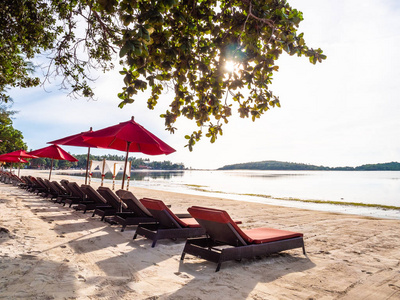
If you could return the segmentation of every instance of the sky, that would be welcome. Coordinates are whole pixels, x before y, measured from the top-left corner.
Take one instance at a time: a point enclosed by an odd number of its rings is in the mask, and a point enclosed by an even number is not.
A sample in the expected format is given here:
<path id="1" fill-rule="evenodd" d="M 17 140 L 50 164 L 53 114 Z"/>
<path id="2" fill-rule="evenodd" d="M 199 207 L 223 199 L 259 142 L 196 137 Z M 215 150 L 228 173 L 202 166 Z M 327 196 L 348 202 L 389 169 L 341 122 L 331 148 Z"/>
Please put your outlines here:
<path id="1" fill-rule="evenodd" d="M 329 166 L 356 166 L 364 164 L 400 161 L 400 60 L 398 54 L 400 47 L 400 3 L 396 0 L 354 0 L 350 1 L 308 0 L 290 0 L 291 6 L 303 12 L 304 20 L 300 25 L 299 32 L 303 32 L 308 47 L 321 48 L 328 57 L 322 64 L 313 65 L 304 57 L 282 55 L 276 63 L 279 67 L 270 89 L 280 98 L 281 108 L 273 108 L 255 122 L 235 116 L 231 117 L 230 122 L 223 126 L 224 133 L 213 145 L 205 137 L 195 145 L 193 152 L 189 152 L 184 136 L 199 129 L 189 121 L 183 119 L 176 122 L 177 132 L 172 135 L 164 129 L 164 119 L 159 117 L 168 107 L 173 98 L 173 94 L 163 94 L 158 107 L 154 111 L 146 108 L 146 93 L 138 96 L 136 103 L 118 109 L 119 100 L 116 94 L 121 91 L 123 77 L 118 74 L 119 66 L 112 72 L 99 75 L 95 85 L 96 100 L 71 99 L 65 91 L 61 91 L 53 84 L 31 89 L 10 90 L 14 103 L 11 109 L 19 111 L 14 120 L 14 127 L 22 132 L 30 150 L 45 147 L 47 142 L 87 130 L 91 127 L 95 130 L 129 120 L 133 116 L 137 122 L 174 148 L 176 152 L 167 156 L 148 156 L 131 152 L 130 157 L 140 157 L 158 161 L 169 160 L 175 163 L 184 163 L 187 168 L 214 169 L 230 164 L 268 160 L 273 160 Z M 121 151 L 92 149 L 91 153 L 96 155 L 109 154 L 124 155 Z M 72 154 L 88 153 L 85 148 L 62 146 Z"/>

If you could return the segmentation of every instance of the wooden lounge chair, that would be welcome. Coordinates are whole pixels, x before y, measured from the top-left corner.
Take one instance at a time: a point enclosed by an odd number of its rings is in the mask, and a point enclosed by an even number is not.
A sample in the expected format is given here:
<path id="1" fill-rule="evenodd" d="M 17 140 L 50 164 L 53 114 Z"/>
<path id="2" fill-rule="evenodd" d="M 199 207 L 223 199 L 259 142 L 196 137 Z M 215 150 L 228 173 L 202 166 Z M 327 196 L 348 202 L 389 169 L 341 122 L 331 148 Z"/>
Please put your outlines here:
<path id="1" fill-rule="evenodd" d="M 216 272 L 220 270 L 222 262 L 233 260 L 239 260 L 243 258 L 250 258 L 296 248 L 302 248 L 305 256 L 305 251 L 303 238 L 303 234 L 294 232 L 269 228 L 257 228 L 246 230 L 240 229 L 230 217 L 226 211 L 215 209 L 194 206 L 188 209 L 189 212 L 205 230 L 207 237 L 187 240 L 182 254 L 181 259 L 183 261 L 186 253 L 194 255 L 213 262 L 217 263 Z"/>
<path id="2" fill-rule="evenodd" d="M 36 181 L 39 187 L 37 191 L 37 195 L 39 195 L 44 198 L 48 198 L 47 197 L 49 194 L 49 190 L 48 186 L 47 186 L 42 178 L 38 177 L 37 176 Z"/>
<path id="3" fill-rule="evenodd" d="M 48 188 L 48 193 L 47 197 L 50 197 L 51 199 L 52 200 L 56 198 L 56 199 L 58 198 L 60 194 L 58 190 L 54 185 L 54 184 L 47 179 L 45 179 L 43 180 L 45 184 Z"/>
<path id="4" fill-rule="evenodd" d="M 118 196 L 114 194 L 110 188 L 106 187 L 100 187 L 97 189 L 98 195 L 99 193 L 106 202 L 109 207 L 110 208 L 104 209 L 100 208 L 96 208 L 92 216 L 96 215 L 100 215 L 102 221 L 108 216 L 113 216 L 118 212 L 128 212 L 128 210 L 126 204 L 121 201 Z"/>
<path id="5" fill-rule="evenodd" d="M 68 182 L 67 185 L 69 189 L 67 190 L 70 192 L 71 196 L 67 197 L 64 201 L 64 205 L 70 204 L 69 205 L 70 208 L 73 204 L 78 204 L 86 201 L 86 197 L 85 193 L 81 190 L 80 186 L 75 182 Z"/>
<path id="6" fill-rule="evenodd" d="M 129 213 L 122 212 L 118 212 L 115 214 L 114 221 L 122 226 L 121 232 L 123 232 L 128 225 L 137 225 L 140 223 L 156 223 L 157 221 L 151 214 L 143 204 L 130 192 L 125 190 L 118 190 L 116 193 L 119 198 L 125 203 L 127 207 L 131 212 Z"/>
<path id="7" fill-rule="evenodd" d="M 79 203 L 77 207 L 77 210 L 83 210 L 83 213 L 86 213 L 86 211 L 91 210 L 96 210 L 96 209 L 103 212 L 107 210 L 111 210 L 115 211 L 113 207 L 107 204 L 107 202 L 94 188 L 89 185 L 81 185 L 81 190 L 85 193 L 88 200 L 92 201 L 91 203 L 89 202 L 83 203 Z M 95 211 L 91 217 L 95 216 L 96 212 Z M 100 214 L 103 216 L 104 214 L 105 213 Z"/>
<path id="8" fill-rule="evenodd" d="M 134 240 L 139 235 L 141 235 L 152 240 L 153 242 L 151 247 L 154 247 L 159 239 L 171 239 L 195 237 L 205 234 L 205 230 L 192 218 L 180 218 L 177 216 L 160 200 L 145 198 L 140 200 L 142 203 L 157 221 L 157 223 L 149 224 L 139 224 L 133 238 Z"/>
<path id="9" fill-rule="evenodd" d="M 56 181 L 51 181 L 53 182 L 49 182 L 49 184 L 52 188 L 52 189 L 56 194 L 57 192 L 57 197 L 55 201 L 56 202 L 63 202 L 63 199 L 67 198 L 68 196 L 72 196 Z"/>

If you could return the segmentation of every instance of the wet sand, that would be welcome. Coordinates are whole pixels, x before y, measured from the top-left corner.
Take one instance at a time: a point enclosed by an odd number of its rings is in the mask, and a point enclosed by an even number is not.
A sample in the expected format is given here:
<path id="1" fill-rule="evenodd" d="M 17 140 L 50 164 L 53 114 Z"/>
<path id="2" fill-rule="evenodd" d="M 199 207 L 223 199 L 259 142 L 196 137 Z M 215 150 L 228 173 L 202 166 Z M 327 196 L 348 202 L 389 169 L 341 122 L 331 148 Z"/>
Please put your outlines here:
<path id="1" fill-rule="evenodd" d="M 184 263 L 179 262 L 185 241 L 160 240 L 155 248 L 151 248 L 151 241 L 144 238 L 132 239 L 136 226 L 129 227 L 124 232 L 120 232 L 120 227 L 103 222 L 99 218 L 62 206 L 13 186 L 0 183 L 0 227 L 5 228 L 0 234 L 0 299 L 7 299 L 400 299 L 400 221 L 284 207 L 145 189 L 131 186 L 130 190 L 139 198 L 146 197 L 158 198 L 171 205 L 173 211 L 182 212 L 192 205 L 198 205 L 226 209 L 234 219 L 242 220 L 242 228 L 269 227 L 300 232 L 304 234 L 307 256 L 303 255 L 300 248 L 265 257 L 223 263 L 220 273 L 215 272 L 216 264 L 187 255 Z M 48 171 L 22 170 L 21 175 L 31 175 L 47 178 Z M 66 179 L 82 183 L 80 178 L 53 173 L 52 180 Z"/>

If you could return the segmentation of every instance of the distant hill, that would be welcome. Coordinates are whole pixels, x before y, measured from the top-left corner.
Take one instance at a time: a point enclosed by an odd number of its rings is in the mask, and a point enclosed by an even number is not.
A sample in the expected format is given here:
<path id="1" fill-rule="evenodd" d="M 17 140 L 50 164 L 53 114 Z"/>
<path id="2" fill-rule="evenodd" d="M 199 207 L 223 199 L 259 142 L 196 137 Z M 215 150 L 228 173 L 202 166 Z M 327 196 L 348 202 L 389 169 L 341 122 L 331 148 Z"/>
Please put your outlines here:
<path id="1" fill-rule="evenodd" d="M 373 164 L 367 164 L 356 167 L 334 167 L 334 168 L 323 166 L 319 166 L 300 163 L 274 161 L 270 161 L 250 162 L 237 164 L 227 165 L 220 168 L 217 170 L 333 170 L 356 171 L 400 171 L 400 163 L 398 162 L 383 163 Z"/>

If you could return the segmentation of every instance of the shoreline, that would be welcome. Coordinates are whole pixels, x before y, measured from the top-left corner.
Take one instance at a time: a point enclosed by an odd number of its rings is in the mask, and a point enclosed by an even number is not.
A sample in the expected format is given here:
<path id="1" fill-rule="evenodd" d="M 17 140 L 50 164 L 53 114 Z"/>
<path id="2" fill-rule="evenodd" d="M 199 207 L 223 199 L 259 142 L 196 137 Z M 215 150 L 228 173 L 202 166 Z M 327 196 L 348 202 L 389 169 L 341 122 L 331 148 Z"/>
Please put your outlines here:
<path id="1" fill-rule="evenodd" d="M 130 189 L 138 198 L 149 197 L 161 199 L 171 205 L 174 212 L 185 211 L 189 206 L 196 205 L 225 209 L 233 218 L 243 221 L 241 228 L 269 227 L 303 232 L 307 256 L 295 249 L 266 257 L 224 263 L 220 272 L 215 273 L 215 264 L 188 255 L 183 264 L 179 263 L 184 241 L 160 241 L 155 248 L 151 248 L 151 242 L 144 238 L 132 239 L 136 226 L 129 227 L 123 233 L 118 226 L 108 224 L 81 212 L 61 206 L 12 186 L 0 183 L 0 227 L 8 228 L 9 232 L 0 232 L 0 287 L 2 298 L 77 299 L 188 299 L 192 300 L 233 299 L 400 299 L 400 240 L 398 236 L 400 221 L 279 206 L 131 187 Z M 27 174 L 47 178 L 48 172 L 44 171 L 20 170 Z M 51 179 L 58 181 L 62 178 L 83 183 L 75 177 L 61 176 L 54 172 Z"/>
<path id="2" fill-rule="evenodd" d="M 191 195 L 200 195 L 210 197 L 222 198 L 230 200 L 258 203 L 281 206 L 299 208 L 317 211 L 322 211 L 338 213 L 351 214 L 374 217 L 379 218 L 400 220 L 400 207 L 398 206 L 368 203 L 327 200 L 321 200 L 304 198 L 290 197 L 275 197 L 270 195 L 241 193 L 236 193 L 207 189 L 207 186 L 192 184 L 183 184 L 185 187 L 178 192 Z M 176 187 L 171 188 L 162 186 L 153 186 L 147 189 L 175 191 Z M 142 173 L 149 172 L 171 172 L 166 170 L 137 170 L 132 172 Z M 64 173 L 65 176 L 70 176 L 66 173 L 82 173 L 82 170 L 69 170 L 68 172 L 57 170 L 58 173 Z M 72 175 L 71 178 L 83 180 L 81 176 Z M 100 183 L 100 178 L 92 178 L 92 182 Z M 130 180 L 135 188 L 135 184 L 141 184 L 141 181 L 136 181 Z M 105 179 L 105 184 L 112 184 L 111 179 Z M 116 186 L 121 183 L 121 180 L 116 180 Z M 181 169 L 173 172 L 183 172 Z"/>

